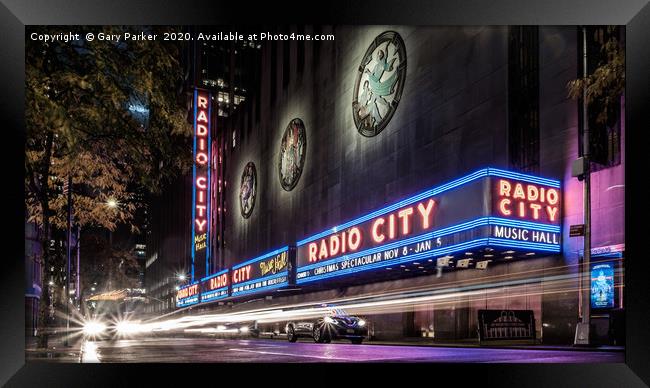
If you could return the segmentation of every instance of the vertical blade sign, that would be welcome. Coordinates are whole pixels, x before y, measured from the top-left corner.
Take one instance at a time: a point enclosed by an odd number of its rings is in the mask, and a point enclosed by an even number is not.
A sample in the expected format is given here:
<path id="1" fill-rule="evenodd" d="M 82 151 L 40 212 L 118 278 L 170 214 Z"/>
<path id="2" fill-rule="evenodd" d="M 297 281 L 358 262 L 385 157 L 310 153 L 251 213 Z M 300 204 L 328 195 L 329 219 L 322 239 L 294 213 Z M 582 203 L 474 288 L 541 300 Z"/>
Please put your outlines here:
<path id="1" fill-rule="evenodd" d="M 208 245 L 209 241 L 210 187 L 210 176 L 209 165 L 211 148 L 210 144 L 211 94 L 205 90 L 195 89 L 194 96 L 194 157 L 193 180 L 192 229 L 192 266 L 191 271 L 192 277 L 191 281 L 209 274 L 209 258 L 210 250 Z M 200 263 L 204 263 L 204 268 Z"/>

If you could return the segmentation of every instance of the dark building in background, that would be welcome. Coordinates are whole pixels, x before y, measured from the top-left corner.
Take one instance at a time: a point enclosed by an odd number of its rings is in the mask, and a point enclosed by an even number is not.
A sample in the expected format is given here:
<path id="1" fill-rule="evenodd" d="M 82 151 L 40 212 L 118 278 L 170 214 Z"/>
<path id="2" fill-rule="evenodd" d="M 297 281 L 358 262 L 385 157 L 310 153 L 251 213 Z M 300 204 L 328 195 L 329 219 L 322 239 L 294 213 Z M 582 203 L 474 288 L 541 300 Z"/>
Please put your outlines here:
<path id="1" fill-rule="evenodd" d="M 49 247 L 48 247 L 52 265 L 44 270 L 46 278 L 42 278 L 41 266 L 42 248 L 40 240 L 41 230 L 33 223 L 25 223 L 25 322 L 26 338 L 35 336 L 38 325 L 39 313 L 39 305 L 43 299 L 42 295 L 43 281 L 48 282 L 50 293 L 49 302 L 48 319 L 56 324 L 59 317 L 54 313 L 58 309 L 64 308 L 67 298 L 73 306 L 80 307 L 80 297 L 78 263 L 78 228 L 73 228 L 71 242 L 72 246 L 71 265 L 70 294 L 66 296 L 65 284 L 66 280 L 66 235 L 64 231 L 53 229 L 50 234 Z"/>
<path id="2" fill-rule="evenodd" d="M 138 265 L 137 288 L 145 288 L 144 280 L 144 274 L 146 266 L 146 241 L 151 232 L 150 211 L 147 196 L 143 190 L 139 190 L 134 195 L 133 200 L 140 205 L 139 206 L 136 211 L 134 223 L 140 227 L 140 232 L 132 236 L 131 243 Z"/>
<path id="3" fill-rule="evenodd" d="M 148 308 L 149 312 L 166 312 L 174 306 L 175 287 L 183 281 L 178 279 L 178 274 L 188 274 L 188 263 L 190 248 L 190 231 L 191 215 L 189 211 L 191 204 L 191 176 L 178 178 L 164 190 L 162 195 L 151 198 L 151 233 L 147 235 L 145 273 L 145 287 L 147 294 L 150 298 Z"/>
<path id="4" fill-rule="evenodd" d="M 561 214 L 562 252 L 508 261 L 508 257 L 481 270 L 473 268 L 442 273 L 441 278 L 416 266 L 399 278 L 353 281 L 302 289 L 298 294 L 269 293 L 273 304 L 315 302 L 420 286 L 477 285 L 486 295 L 477 297 L 460 296 L 444 304 L 416 310 L 369 316 L 373 333 L 378 338 L 425 336 L 440 340 L 476 339 L 478 309 L 523 309 L 535 312 L 537 338 L 546 343 L 572 343 L 580 313 L 577 273 L 582 254 L 582 238 L 569 237 L 570 226 L 583 223 L 582 185 L 572 174 L 572 163 L 581 153 L 580 102 L 567 98 L 567 83 L 582 74 L 581 35 L 576 27 L 415 27 L 393 26 L 351 27 L 304 27 L 280 29 L 284 32 L 334 34 L 334 41 L 275 41 L 252 47 L 259 57 L 251 57 L 252 85 L 245 87 L 244 103 L 236 110 L 234 87 L 228 93 L 229 108 L 218 104 L 227 102 L 219 87 L 234 76 L 211 75 L 202 79 L 201 53 L 194 62 L 195 86 L 212 88 L 220 112 L 228 112 L 228 117 L 217 117 L 213 140 L 218 152 L 213 153 L 217 202 L 213 219 L 214 273 L 320 232 L 420 192 L 488 166 L 559 179 L 563 193 Z M 624 101 L 621 97 L 620 110 L 612 113 L 611 122 L 591 140 L 607 150 L 609 161 L 592 175 L 592 260 L 614 260 L 616 268 L 616 308 L 623 308 L 624 216 Z M 386 31 L 395 31 L 403 38 L 408 64 L 399 106 L 382 132 L 371 137 L 361 136 L 352 115 L 354 86 L 360 63 L 370 43 Z M 157 243 L 148 243 L 147 289 L 162 284 L 174 266 L 186 268 L 189 262 L 192 182 L 179 180 L 169 191 L 181 193 L 154 206 L 166 217 L 151 220 L 154 227 L 166 228 Z M 280 184 L 280 155 L 285 129 L 297 118 L 305 125 L 306 153 L 300 177 L 289 191 Z M 240 209 L 240 188 L 244 182 L 244 172 L 251 163 L 256 166 L 256 198 L 250 216 L 244 217 Z M 210 48 L 222 58 L 211 60 L 233 70 L 233 43 L 219 43 Z M 607 312 L 593 316 L 597 339 L 607 338 L 608 316 Z M 522 283 L 493 287 L 493 278 L 524 278 Z M 250 308 L 267 306 L 270 300 L 262 295 L 247 304 Z M 601 27 L 593 27 L 594 47 L 602 42 Z M 165 293 L 163 310 L 173 310 L 173 296 Z M 567 286 L 558 289 L 554 276 L 568 276 Z M 590 47 L 590 58 L 601 52 Z M 204 308 L 220 309 L 214 303 Z"/>
<path id="5" fill-rule="evenodd" d="M 508 32 L 508 144 L 509 166 L 516 171 L 526 172 L 535 174 L 539 172 L 540 154 L 539 93 L 539 26 L 510 26 Z"/>
<path id="6" fill-rule="evenodd" d="M 246 40 L 235 42 L 212 41 L 206 42 L 193 41 L 184 51 L 185 86 L 188 110 L 188 124 L 193 123 L 193 92 L 195 88 L 207 89 L 212 95 L 212 134 L 211 187 L 211 213 L 209 217 L 212 232 L 210 236 L 211 263 L 210 268 L 217 272 L 226 265 L 223 253 L 226 242 L 224 235 L 228 227 L 225 216 L 229 204 L 226 197 L 227 185 L 224 176 L 228 163 L 227 156 L 236 145 L 238 137 L 243 136 L 239 131 L 254 119 L 255 109 L 259 110 L 260 44 Z M 147 233 L 145 271 L 145 287 L 150 298 L 148 312 L 162 312 L 174 310 L 176 287 L 190 278 L 191 252 L 192 171 L 186 175 L 178 178 L 163 190 L 163 194 L 150 199 L 151 230 Z M 215 34 L 225 30 L 211 27 L 192 27 L 187 30 L 193 33 Z"/>
<path id="7" fill-rule="evenodd" d="M 26 286 L 25 293 L 25 316 L 26 338 L 34 336 L 38 325 L 39 306 L 42 290 L 41 268 L 40 259 L 42 249 L 39 236 L 40 230 L 32 223 L 25 223 L 25 282 Z"/>

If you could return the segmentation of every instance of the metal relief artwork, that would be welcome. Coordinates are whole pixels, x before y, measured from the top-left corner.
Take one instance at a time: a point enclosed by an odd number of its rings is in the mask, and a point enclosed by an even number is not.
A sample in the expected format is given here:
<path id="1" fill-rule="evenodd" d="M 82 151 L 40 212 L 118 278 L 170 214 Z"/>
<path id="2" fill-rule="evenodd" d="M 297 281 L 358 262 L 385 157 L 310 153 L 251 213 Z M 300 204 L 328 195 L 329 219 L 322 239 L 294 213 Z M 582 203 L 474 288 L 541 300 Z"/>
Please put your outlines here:
<path id="1" fill-rule="evenodd" d="M 294 118 L 287 126 L 283 135 L 281 143 L 279 166 L 278 165 L 280 182 L 284 190 L 291 191 L 296 185 L 301 175 L 304 163 L 306 151 L 306 133 L 304 124 L 302 120 L 298 118 Z"/>
<path id="2" fill-rule="evenodd" d="M 253 162 L 249 162 L 245 168 L 241 178 L 240 191 L 240 208 L 242 217 L 249 218 L 255 205 L 257 184 L 256 168 Z"/>
<path id="3" fill-rule="evenodd" d="M 371 137 L 380 133 L 386 126 L 392 117 L 400 100 L 404 85 L 406 73 L 406 54 L 404 42 L 398 33 L 393 31 L 387 31 L 376 37 L 367 49 L 359 66 L 353 93 L 353 118 L 358 131 L 364 136 Z"/>

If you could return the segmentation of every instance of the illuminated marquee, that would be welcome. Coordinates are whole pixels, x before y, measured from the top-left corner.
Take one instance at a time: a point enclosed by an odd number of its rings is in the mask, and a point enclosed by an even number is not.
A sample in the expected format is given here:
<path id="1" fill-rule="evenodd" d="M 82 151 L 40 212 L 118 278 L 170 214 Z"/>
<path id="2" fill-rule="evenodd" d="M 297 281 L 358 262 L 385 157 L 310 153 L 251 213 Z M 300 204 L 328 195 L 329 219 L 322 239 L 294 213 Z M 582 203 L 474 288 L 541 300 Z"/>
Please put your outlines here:
<path id="1" fill-rule="evenodd" d="M 402 239 L 412 234 L 418 234 L 431 229 L 433 224 L 435 200 L 430 198 L 394 211 L 386 215 L 377 217 L 358 226 L 354 226 L 341 232 L 335 233 L 315 241 L 309 242 L 307 246 L 308 252 L 308 262 L 313 263 L 343 254 L 351 253 L 395 240 Z"/>
<path id="2" fill-rule="evenodd" d="M 191 246 L 192 262 L 191 276 L 193 280 L 201 274 L 209 274 L 210 270 L 209 265 L 210 254 L 209 241 L 210 224 L 208 215 L 210 214 L 210 174 L 209 163 L 211 156 L 210 136 L 211 130 L 211 94 L 206 91 L 195 89 L 194 96 L 194 148 L 193 187 L 192 218 L 193 222 L 192 229 L 192 242 Z"/>
<path id="3" fill-rule="evenodd" d="M 185 307 L 199 303 L 199 283 L 194 283 L 192 284 L 180 287 L 177 292 L 176 299 L 176 306 L 180 308 L 181 307 Z"/>
<path id="4" fill-rule="evenodd" d="M 232 267 L 231 272 L 232 296 L 243 295 L 282 287 L 289 285 L 290 251 L 289 247 L 285 247 L 274 251 Z"/>
<path id="5" fill-rule="evenodd" d="M 225 298 L 229 296 L 229 272 L 227 269 L 211 275 L 202 279 L 200 284 L 201 294 L 201 302 L 206 302 Z"/>
<path id="6" fill-rule="evenodd" d="M 557 221 L 559 216 L 559 202 L 560 198 L 559 189 L 541 185 L 522 182 L 501 178 L 503 179 L 494 179 L 497 183 L 496 193 L 495 197 L 496 201 L 496 206 L 501 216 L 531 220 L 538 222 L 548 222 L 552 223 Z"/>
<path id="7" fill-rule="evenodd" d="M 546 225 L 558 226 L 550 229 L 546 227 L 530 228 L 523 227 L 525 224 L 493 225 L 492 235 L 495 239 L 555 245 L 559 246 L 561 237 L 559 230 L 560 218 L 560 188 L 537 182 L 529 182 L 510 178 L 491 178 L 494 184 L 492 191 L 494 214 L 503 218 Z"/>
<path id="8" fill-rule="evenodd" d="M 297 242 L 296 259 L 296 283 L 300 284 L 438 256 L 490 246 L 515 248 L 536 251 L 559 252 L 561 244 L 560 225 L 561 192 L 558 181 L 491 168 L 487 168 L 429 190 Z"/>

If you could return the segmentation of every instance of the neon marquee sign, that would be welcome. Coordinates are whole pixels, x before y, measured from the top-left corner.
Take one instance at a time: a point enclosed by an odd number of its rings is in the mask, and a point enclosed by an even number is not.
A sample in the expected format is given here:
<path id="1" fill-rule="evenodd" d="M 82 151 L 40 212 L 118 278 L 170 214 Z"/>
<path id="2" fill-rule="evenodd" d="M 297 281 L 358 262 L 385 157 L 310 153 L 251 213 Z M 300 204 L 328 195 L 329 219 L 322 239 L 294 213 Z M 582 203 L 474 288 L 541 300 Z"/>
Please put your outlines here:
<path id="1" fill-rule="evenodd" d="M 193 281 L 195 277 L 195 271 L 199 274 L 209 274 L 210 270 L 209 265 L 210 257 L 209 240 L 210 224 L 209 220 L 210 208 L 210 175 L 209 162 L 211 158 L 210 134 L 211 130 L 211 94 L 207 91 L 195 89 L 194 94 L 194 156 L 193 179 L 192 226 L 192 242 L 191 246 L 192 262 L 191 276 Z M 203 261 L 205 266 L 202 266 Z"/>
<path id="2" fill-rule="evenodd" d="M 195 304 L 199 303 L 199 284 L 195 282 L 195 283 L 190 284 L 179 288 L 177 292 L 176 299 L 176 303 L 177 307 L 186 307 Z"/>
<path id="3" fill-rule="evenodd" d="M 343 254 L 351 253 L 395 240 L 404 238 L 414 233 L 419 233 L 430 229 L 433 224 L 434 209 L 436 201 L 430 198 L 394 211 L 386 215 L 377 217 L 358 226 L 354 226 L 341 232 L 334 233 L 327 237 L 308 243 L 308 262 L 313 263 Z"/>
<path id="4" fill-rule="evenodd" d="M 297 242 L 296 259 L 296 283 L 301 284 L 444 255 L 457 252 L 488 247 L 506 247 L 529 251 L 559 252 L 561 248 L 560 222 L 561 192 L 559 181 L 492 168 L 486 168 L 406 199 Z"/>
<path id="5" fill-rule="evenodd" d="M 231 270 L 231 281 L 232 286 L 231 295 L 235 296 L 249 294 L 282 287 L 289 284 L 290 255 L 291 251 L 288 246 L 265 254 L 235 266 Z"/>
<path id="6" fill-rule="evenodd" d="M 229 296 L 229 270 L 227 269 L 211 275 L 202 279 L 200 284 L 201 292 L 201 302 L 205 302 L 225 298 Z"/>
<path id="7" fill-rule="evenodd" d="M 559 226 L 552 230 L 544 227 L 531 229 L 519 226 L 497 225 L 493 227 L 492 236 L 502 240 L 509 240 L 546 244 L 559 245 L 561 237 L 559 232 L 560 202 L 560 188 L 541 183 L 529 182 L 508 178 L 494 178 L 493 201 L 494 212 L 497 216 L 509 219 Z"/>
<path id="8" fill-rule="evenodd" d="M 497 179 L 496 207 L 501 216 L 515 218 L 533 220 L 537 222 L 548 222 L 552 223 L 558 221 L 559 211 L 559 202 L 560 198 L 559 189 L 536 184 L 517 182 L 510 179 Z"/>

